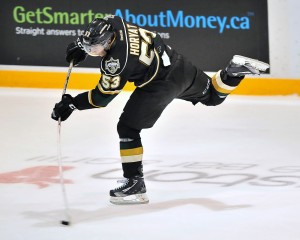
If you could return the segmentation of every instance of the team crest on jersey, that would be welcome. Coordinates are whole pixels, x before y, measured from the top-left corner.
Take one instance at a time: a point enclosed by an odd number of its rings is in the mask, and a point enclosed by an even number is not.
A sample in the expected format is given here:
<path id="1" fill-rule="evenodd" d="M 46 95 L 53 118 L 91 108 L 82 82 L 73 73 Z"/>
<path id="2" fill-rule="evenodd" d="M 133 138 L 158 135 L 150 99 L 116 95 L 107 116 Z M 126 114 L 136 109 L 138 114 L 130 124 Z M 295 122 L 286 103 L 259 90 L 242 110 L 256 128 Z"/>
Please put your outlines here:
<path id="1" fill-rule="evenodd" d="M 119 59 L 113 59 L 112 56 L 109 60 L 105 61 L 105 69 L 111 73 L 112 74 L 113 74 L 120 68 L 120 64 Z"/>

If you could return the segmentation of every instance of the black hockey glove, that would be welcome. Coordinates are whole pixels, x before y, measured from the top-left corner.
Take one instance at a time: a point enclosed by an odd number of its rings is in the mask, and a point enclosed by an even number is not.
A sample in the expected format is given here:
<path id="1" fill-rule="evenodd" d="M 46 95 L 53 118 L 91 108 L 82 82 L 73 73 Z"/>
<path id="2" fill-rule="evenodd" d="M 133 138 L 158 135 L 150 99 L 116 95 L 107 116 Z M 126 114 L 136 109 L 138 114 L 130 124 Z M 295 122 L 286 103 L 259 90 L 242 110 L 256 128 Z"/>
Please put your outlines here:
<path id="1" fill-rule="evenodd" d="M 65 121 L 72 113 L 76 108 L 74 103 L 74 99 L 71 95 L 67 94 L 64 94 L 61 101 L 59 103 L 55 104 L 55 106 L 51 115 L 51 118 L 57 121 L 58 121 L 59 118 L 61 118 L 61 121 Z"/>
<path id="2" fill-rule="evenodd" d="M 84 61 L 87 55 L 83 48 L 81 38 L 83 37 L 78 37 L 77 40 L 69 44 L 66 51 L 66 60 L 69 64 L 73 59 L 73 65 L 75 66 L 79 64 L 80 62 Z"/>

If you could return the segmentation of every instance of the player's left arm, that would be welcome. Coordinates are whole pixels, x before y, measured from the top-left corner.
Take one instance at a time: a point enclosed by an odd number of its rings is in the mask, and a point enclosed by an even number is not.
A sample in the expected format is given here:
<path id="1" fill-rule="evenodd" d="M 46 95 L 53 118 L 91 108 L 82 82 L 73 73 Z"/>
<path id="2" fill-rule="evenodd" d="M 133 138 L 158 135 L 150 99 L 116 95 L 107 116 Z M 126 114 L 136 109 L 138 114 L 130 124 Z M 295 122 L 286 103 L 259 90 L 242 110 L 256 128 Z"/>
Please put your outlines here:
<path id="1" fill-rule="evenodd" d="M 127 81 L 127 80 L 122 79 L 119 75 L 111 77 L 104 74 L 102 74 L 98 84 L 97 85 L 94 89 L 87 92 L 82 93 L 78 95 L 74 98 L 76 105 L 77 109 L 81 110 L 95 108 L 105 107 L 121 92 Z"/>

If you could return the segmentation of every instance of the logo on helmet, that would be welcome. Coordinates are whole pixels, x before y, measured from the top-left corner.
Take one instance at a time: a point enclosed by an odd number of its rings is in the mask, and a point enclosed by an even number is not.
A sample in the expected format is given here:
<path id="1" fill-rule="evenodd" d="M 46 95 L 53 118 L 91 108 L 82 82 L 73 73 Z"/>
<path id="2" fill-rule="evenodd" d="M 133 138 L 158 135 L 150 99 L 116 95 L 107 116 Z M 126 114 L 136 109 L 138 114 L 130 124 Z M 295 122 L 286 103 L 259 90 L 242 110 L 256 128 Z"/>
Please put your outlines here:
<path id="1" fill-rule="evenodd" d="M 84 37 L 89 37 L 91 33 L 90 31 L 87 31 L 84 33 Z"/>
<path id="2" fill-rule="evenodd" d="M 112 74 L 113 74 L 120 68 L 120 64 L 119 59 L 116 59 L 116 60 L 111 57 L 109 60 L 105 61 L 105 69 L 111 73 Z"/>

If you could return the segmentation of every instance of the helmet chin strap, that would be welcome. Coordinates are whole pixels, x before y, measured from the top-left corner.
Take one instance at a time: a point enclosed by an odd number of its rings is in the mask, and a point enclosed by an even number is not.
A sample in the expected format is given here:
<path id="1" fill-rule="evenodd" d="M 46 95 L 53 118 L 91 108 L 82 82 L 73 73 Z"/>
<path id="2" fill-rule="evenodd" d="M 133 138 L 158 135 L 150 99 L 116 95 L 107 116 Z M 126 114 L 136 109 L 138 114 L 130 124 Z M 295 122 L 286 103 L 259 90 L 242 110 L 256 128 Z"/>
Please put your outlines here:
<path id="1" fill-rule="evenodd" d="M 116 37 L 116 33 L 113 34 L 115 35 L 113 35 L 111 43 L 109 44 L 109 48 L 105 50 L 109 50 L 111 49 L 115 46 L 116 40 L 115 42 Z"/>
<path id="2" fill-rule="evenodd" d="M 88 53 L 89 56 L 96 57 L 104 57 L 105 56 L 107 52 L 104 50 L 103 52 L 104 54 L 103 55 L 97 54 L 90 54 Z"/>

